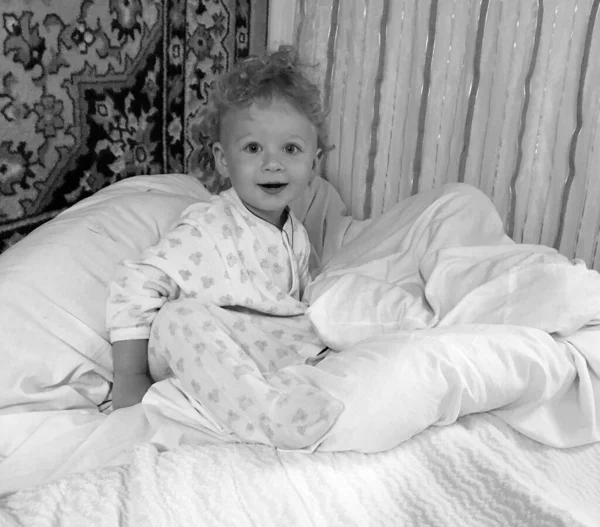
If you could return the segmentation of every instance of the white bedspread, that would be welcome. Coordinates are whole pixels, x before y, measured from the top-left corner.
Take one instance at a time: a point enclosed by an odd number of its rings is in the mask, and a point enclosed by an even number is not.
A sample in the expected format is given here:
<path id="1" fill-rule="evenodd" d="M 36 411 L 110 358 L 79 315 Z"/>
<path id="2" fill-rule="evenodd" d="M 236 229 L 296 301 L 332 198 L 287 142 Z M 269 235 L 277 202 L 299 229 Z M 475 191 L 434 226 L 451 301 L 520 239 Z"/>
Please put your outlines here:
<path id="1" fill-rule="evenodd" d="M 462 526 L 485 527 L 546 525 L 557 527 L 597 526 L 600 515 L 600 449 L 594 445 L 563 451 L 544 447 L 520 435 L 492 416 L 470 416 L 449 427 L 430 429 L 399 447 L 380 454 L 340 453 L 284 453 L 266 446 L 230 445 L 185 446 L 162 454 L 148 442 L 136 447 L 131 467 L 112 467 L 75 475 L 41 487 L 19 492 L 0 502 L 0 525 L 11 525 L 10 520 L 32 527 L 67 525 L 175 527 L 208 526 L 359 526 L 384 525 L 427 527 Z"/>

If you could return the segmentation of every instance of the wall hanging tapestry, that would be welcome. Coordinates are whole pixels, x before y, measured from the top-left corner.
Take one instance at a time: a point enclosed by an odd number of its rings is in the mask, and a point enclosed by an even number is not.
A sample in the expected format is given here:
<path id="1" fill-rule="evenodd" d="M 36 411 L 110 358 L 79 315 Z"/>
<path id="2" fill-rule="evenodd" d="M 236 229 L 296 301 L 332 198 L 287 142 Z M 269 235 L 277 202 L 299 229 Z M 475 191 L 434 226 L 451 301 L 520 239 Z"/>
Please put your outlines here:
<path id="1" fill-rule="evenodd" d="M 223 184 L 213 173 L 200 172 L 197 164 L 205 148 L 198 124 L 212 82 L 238 59 L 264 51 L 266 43 L 268 0 L 109 0 L 102 2 L 86 0 L 2 0 L 0 17 L 0 252 L 72 204 L 121 179 L 140 174 L 187 173 L 199 177 L 212 192 Z"/>

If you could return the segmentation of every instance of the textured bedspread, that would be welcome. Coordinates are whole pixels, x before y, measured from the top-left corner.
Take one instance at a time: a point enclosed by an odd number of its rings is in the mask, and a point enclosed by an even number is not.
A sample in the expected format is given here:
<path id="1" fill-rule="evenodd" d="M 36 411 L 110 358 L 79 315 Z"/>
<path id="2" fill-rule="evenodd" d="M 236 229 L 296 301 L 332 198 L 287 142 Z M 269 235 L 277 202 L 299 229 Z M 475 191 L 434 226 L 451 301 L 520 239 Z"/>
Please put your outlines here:
<path id="1" fill-rule="evenodd" d="M 34 527 L 62 525 L 127 526 L 275 526 L 356 526 L 385 525 L 435 527 L 463 525 L 477 527 L 546 525 L 556 527 L 595 526 L 600 515 L 600 454 L 596 445 L 561 451 L 540 445 L 520 435 L 492 416 L 469 416 L 448 427 L 430 429 L 399 447 L 380 454 L 340 453 L 284 453 L 265 446 L 230 445 L 186 446 L 161 454 L 149 443 L 139 444 L 130 467 L 112 467 L 75 475 L 41 487 L 19 492 L 0 502 L 0 525 L 18 525 L 10 520 Z"/>

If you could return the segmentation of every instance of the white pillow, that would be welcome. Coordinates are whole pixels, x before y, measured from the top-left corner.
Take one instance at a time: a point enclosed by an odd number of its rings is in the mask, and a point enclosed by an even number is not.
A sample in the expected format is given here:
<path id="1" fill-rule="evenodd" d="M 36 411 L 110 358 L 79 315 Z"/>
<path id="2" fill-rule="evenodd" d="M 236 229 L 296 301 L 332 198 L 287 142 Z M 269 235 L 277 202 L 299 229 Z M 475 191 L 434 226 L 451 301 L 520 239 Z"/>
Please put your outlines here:
<path id="1" fill-rule="evenodd" d="M 101 403 L 108 393 L 112 372 L 112 361 L 105 329 L 105 314 L 106 290 L 117 263 L 126 258 L 135 257 L 144 247 L 156 243 L 159 237 L 177 218 L 183 209 L 196 201 L 209 198 L 210 194 L 197 179 L 185 175 L 135 176 L 110 186 L 77 204 L 42 226 L 0 256 L 0 360 L 0 414 L 28 410 L 87 407 Z"/>

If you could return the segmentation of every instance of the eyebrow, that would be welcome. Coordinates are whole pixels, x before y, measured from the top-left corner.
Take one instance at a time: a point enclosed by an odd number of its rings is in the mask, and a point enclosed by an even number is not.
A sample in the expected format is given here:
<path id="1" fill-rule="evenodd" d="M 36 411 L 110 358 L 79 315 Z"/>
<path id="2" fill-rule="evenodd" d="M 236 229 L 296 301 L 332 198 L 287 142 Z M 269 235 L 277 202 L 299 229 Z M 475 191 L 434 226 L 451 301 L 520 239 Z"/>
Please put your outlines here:
<path id="1" fill-rule="evenodd" d="M 242 142 L 246 140 L 251 139 L 260 142 L 260 139 L 255 137 L 254 133 L 245 133 L 247 134 L 237 135 L 233 134 L 232 139 L 236 142 Z M 299 141 L 297 142 L 308 143 L 309 140 L 300 135 L 295 134 L 289 137 L 285 136 L 282 137 L 282 142 Z"/>

